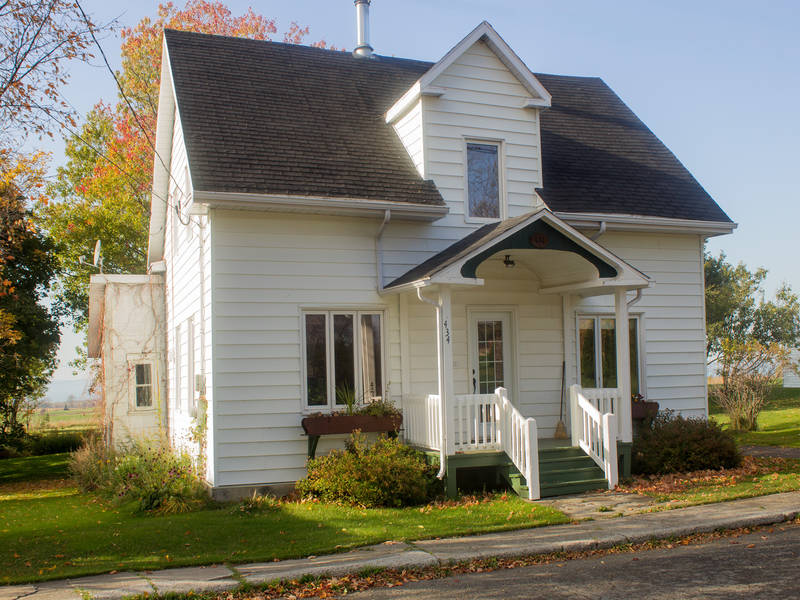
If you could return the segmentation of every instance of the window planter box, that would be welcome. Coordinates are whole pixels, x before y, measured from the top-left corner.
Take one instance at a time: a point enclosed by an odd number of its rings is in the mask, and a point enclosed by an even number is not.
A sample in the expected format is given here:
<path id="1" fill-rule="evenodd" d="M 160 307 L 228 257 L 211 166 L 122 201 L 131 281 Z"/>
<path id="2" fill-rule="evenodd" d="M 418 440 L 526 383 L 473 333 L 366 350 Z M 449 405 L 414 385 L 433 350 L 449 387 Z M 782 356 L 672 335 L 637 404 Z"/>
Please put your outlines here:
<path id="1" fill-rule="evenodd" d="M 398 430 L 402 424 L 402 416 L 341 415 L 319 415 L 302 418 L 301 425 L 307 435 L 349 434 L 356 430 L 360 430 L 365 433 L 370 432 L 393 432 Z"/>
<path id="2" fill-rule="evenodd" d="M 306 417 L 301 420 L 301 424 L 308 437 L 308 458 L 314 458 L 319 437 L 323 435 L 348 434 L 356 430 L 366 433 L 387 433 L 391 435 L 396 435 L 402 423 L 402 416 L 342 415 L 317 415 Z"/>
<path id="3" fill-rule="evenodd" d="M 659 409 L 659 402 L 643 401 L 639 402 L 633 402 L 631 405 L 631 416 L 633 420 L 642 420 L 655 417 Z"/>

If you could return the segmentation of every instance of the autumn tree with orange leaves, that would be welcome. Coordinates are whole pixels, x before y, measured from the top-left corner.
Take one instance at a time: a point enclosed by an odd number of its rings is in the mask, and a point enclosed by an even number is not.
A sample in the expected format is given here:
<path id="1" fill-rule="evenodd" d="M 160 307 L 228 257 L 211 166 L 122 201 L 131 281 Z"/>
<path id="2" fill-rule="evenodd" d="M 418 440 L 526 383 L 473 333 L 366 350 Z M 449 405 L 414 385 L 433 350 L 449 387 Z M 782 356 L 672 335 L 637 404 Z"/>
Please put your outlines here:
<path id="1" fill-rule="evenodd" d="M 88 284 L 91 268 L 79 265 L 79 257 L 90 253 L 97 239 L 102 240 L 105 271 L 113 273 L 145 272 L 147 240 L 160 71 L 163 28 L 209 33 L 263 40 L 278 38 L 288 43 L 301 43 L 310 31 L 294 23 L 280 36 L 276 20 L 256 14 L 252 9 L 237 17 L 220 1 L 189 0 L 181 10 L 170 3 L 160 5 L 155 19 L 145 18 L 135 26 L 122 31 L 122 67 L 117 76 L 121 90 L 115 106 L 100 102 L 88 113 L 79 132 L 67 138 L 66 164 L 58 169 L 57 181 L 49 189 L 55 200 L 39 212 L 43 222 L 53 237 L 59 240 L 57 251 L 60 273 L 57 295 L 59 303 L 70 312 L 78 329 L 85 325 L 88 300 Z M 325 42 L 316 42 L 315 46 L 324 47 Z"/>

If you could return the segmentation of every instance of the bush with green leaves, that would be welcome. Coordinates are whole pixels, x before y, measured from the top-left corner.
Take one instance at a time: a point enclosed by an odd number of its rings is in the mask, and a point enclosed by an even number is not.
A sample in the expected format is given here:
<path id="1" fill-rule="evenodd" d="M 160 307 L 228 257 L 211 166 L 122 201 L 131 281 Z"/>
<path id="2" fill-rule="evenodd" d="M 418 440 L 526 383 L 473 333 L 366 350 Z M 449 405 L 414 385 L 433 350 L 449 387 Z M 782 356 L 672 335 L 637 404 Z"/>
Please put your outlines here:
<path id="1" fill-rule="evenodd" d="M 325 456 L 310 460 L 308 464 L 308 475 L 297 483 L 297 490 L 305 497 L 317 498 L 323 501 L 367 507 L 397 507 L 421 504 L 430 500 L 440 491 L 440 483 L 436 478 L 436 468 L 428 463 L 422 453 L 402 444 L 396 438 L 380 437 L 374 444 L 368 444 L 364 435 L 355 431 L 344 450 L 336 450 Z"/>
<path id="2" fill-rule="evenodd" d="M 689 472 L 708 469 L 734 468 L 740 464 L 741 456 L 732 435 L 713 422 L 700 418 L 686 418 L 668 411 L 662 411 L 641 429 L 638 438 L 634 439 L 632 451 L 632 473 L 644 475 Z"/>
<path id="3" fill-rule="evenodd" d="M 114 496 L 121 502 L 135 501 L 138 510 L 143 512 L 172 513 L 185 512 L 204 506 L 208 501 L 208 494 L 196 473 L 189 453 L 175 451 L 164 441 L 138 440 L 130 442 L 118 450 L 106 448 L 102 441 L 94 440 L 89 442 L 73 454 L 69 470 L 80 488 L 86 491 L 96 490 Z"/>

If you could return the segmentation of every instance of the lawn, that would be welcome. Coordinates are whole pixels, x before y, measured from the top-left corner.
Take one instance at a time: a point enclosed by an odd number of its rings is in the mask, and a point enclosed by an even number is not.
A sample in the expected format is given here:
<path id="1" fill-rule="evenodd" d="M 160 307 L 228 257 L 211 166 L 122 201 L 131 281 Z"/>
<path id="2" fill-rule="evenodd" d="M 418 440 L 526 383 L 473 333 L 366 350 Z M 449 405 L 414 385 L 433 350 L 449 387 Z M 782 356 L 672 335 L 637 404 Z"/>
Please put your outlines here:
<path id="1" fill-rule="evenodd" d="M 4 485 L 18 482 L 64 478 L 68 475 L 67 468 L 69 457 L 69 453 L 56 454 L 0 460 L 0 495 Z"/>
<path id="2" fill-rule="evenodd" d="M 95 408 L 72 408 L 66 410 L 62 408 L 49 408 L 42 412 L 36 413 L 31 417 L 30 430 L 36 432 L 41 432 L 53 430 L 86 430 L 97 429 L 99 419 L 98 410 Z"/>
<path id="3" fill-rule="evenodd" d="M 659 501 L 668 503 L 668 509 L 692 505 L 706 504 L 783 492 L 800 490 L 800 460 L 794 459 L 745 457 L 741 466 L 735 469 L 715 471 L 701 471 L 684 474 L 676 474 L 657 477 L 636 477 L 633 481 L 620 486 L 623 491 L 648 495 Z"/>
<path id="4" fill-rule="evenodd" d="M 775 386 L 772 390 L 765 408 L 758 417 L 758 430 L 753 432 L 733 432 L 737 442 L 741 445 L 781 446 L 792 447 L 800 447 L 800 389 L 794 389 Z M 712 404 L 710 412 L 713 419 L 725 427 L 729 424 L 729 419 L 720 408 Z"/>
<path id="5" fill-rule="evenodd" d="M 144 516 L 135 514 L 131 506 L 120 506 L 96 495 L 81 493 L 66 480 L 22 481 L 20 472 L 34 478 L 36 469 L 24 462 L 53 457 L 0 460 L 0 474 L 9 474 L 0 486 L 0 585 L 132 569 L 138 570 L 217 563 L 242 563 L 323 554 L 390 540 L 406 540 L 463 535 L 564 523 L 569 518 L 552 508 L 530 504 L 514 496 L 499 496 L 457 503 L 448 502 L 407 509 L 359 509 L 319 503 L 282 503 L 272 511 L 244 514 L 233 505 L 168 516 Z M 53 478 L 57 468 L 52 464 L 41 464 L 41 473 Z"/>

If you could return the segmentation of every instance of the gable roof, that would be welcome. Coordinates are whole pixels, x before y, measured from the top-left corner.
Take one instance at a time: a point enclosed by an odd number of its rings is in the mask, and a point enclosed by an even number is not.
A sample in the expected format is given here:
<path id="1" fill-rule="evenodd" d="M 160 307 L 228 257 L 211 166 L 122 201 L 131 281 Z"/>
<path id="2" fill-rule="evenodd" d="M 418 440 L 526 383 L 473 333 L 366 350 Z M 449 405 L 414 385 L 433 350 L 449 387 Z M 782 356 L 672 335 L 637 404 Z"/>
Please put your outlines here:
<path id="1" fill-rule="evenodd" d="M 184 134 L 194 190 L 371 199 L 442 206 L 444 202 L 432 182 L 422 180 L 392 127 L 384 121 L 385 112 L 435 64 L 382 56 L 371 59 L 354 58 L 351 54 L 294 45 L 167 30 L 165 34 L 180 119 Z M 552 212 L 617 214 L 730 223 L 730 219 L 667 148 L 599 78 L 535 74 L 551 96 L 551 107 L 540 112 L 544 188 L 538 191 Z"/>
<path id="2" fill-rule="evenodd" d="M 186 145 L 193 188 L 200 191 L 276 194 L 301 196 L 357 198 L 441 206 L 445 205 L 434 183 L 422 180 L 394 130 L 383 123 L 382 114 L 429 65 L 389 58 L 377 60 L 357 59 L 346 53 L 295 45 L 168 30 L 165 34 L 178 109 Z"/>

